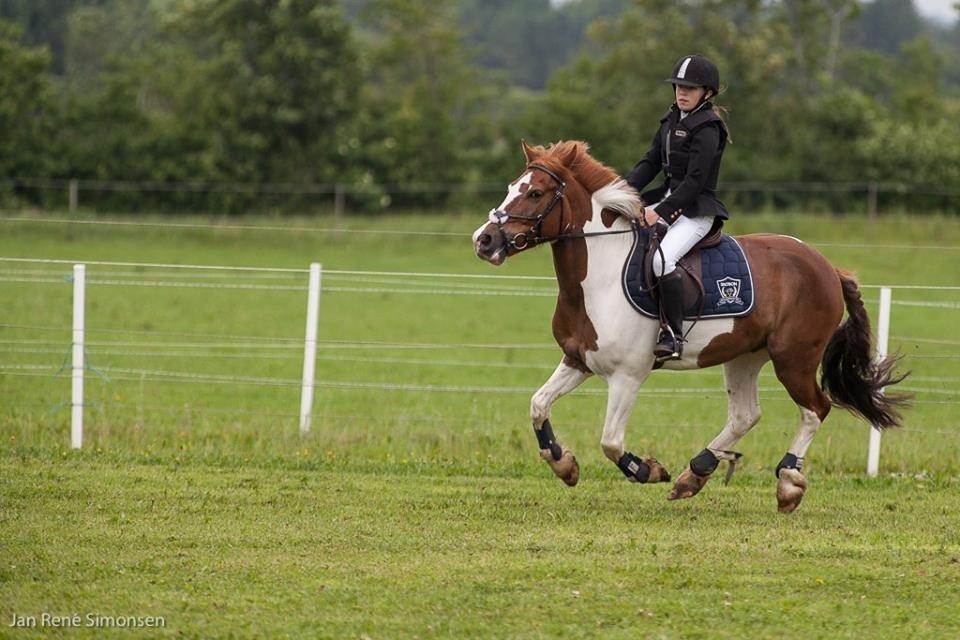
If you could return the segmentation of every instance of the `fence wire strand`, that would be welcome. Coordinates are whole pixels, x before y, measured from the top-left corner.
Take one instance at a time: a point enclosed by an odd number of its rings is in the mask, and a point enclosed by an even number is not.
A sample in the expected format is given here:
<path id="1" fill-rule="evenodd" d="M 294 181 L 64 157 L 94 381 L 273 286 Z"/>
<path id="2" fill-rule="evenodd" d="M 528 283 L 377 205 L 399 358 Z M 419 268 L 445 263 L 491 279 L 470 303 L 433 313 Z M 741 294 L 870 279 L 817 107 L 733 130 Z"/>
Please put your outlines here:
<path id="1" fill-rule="evenodd" d="M 468 239 L 471 235 L 474 229 L 465 229 L 461 231 L 443 231 L 345 227 L 341 226 L 326 227 L 310 226 L 251 225 L 216 223 L 182 223 L 118 220 L 87 220 L 72 218 L 0 217 L 0 223 L 14 224 L 18 223 L 25 224 L 35 223 L 39 224 L 134 227 L 145 228 L 167 228 L 205 230 L 231 230 L 267 232 L 342 234 L 345 233 L 367 235 L 419 237 L 452 237 Z M 828 248 L 844 248 L 890 250 L 934 250 L 957 251 L 960 247 L 952 245 L 920 244 L 881 244 L 830 242 L 812 242 L 812 246 Z M 884 222 L 879 220 L 873 224 Z"/>
<path id="2" fill-rule="evenodd" d="M 86 264 L 101 268 L 87 278 L 87 284 L 108 286 L 305 292 L 308 269 L 20 258 L 0 258 L 0 263 L 61 265 Z M 88 357 L 103 358 L 125 357 L 284 361 L 301 360 L 304 338 L 88 327 L 88 334 L 106 336 L 143 336 L 180 340 L 88 340 Z M 335 293 L 557 297 L 554 276 L 330 269 L 323 271 L 322 291 Z M 124 367 L 97 366 L 97 371 L 109 375 L 109 379 L 90 378 L 94 383 L 145 382 L 230 385 L 300 389 L 301 379 L 261 376 L 246 376 Z M 480 395 L 531 395 L 536 389 L 521 386 L 471 385 L 320 379 L 313 388 L 337 391 Z M 438 351 L 474 350 L 507 351 L 559 351 L 555 343 L 495 343 L 378 341 L 341 339 L 316 341 L 325 350 L 405 350 Z M 554 364 L 503 362 L 483 362 L 445 358 L 366 357 L 320 353 L 317 361 L 369 364 L 471 368 L 553 370 Z M 960 406 L 959 376 L 913 376 L 897 389 L 921 395 L 916 404 Z M 245 409 L 110 402 L 103 406 L 158 411 L 297 418 L 299 414 Z M 0 268 L 0 282 L 31 284 L 68 284 L 73 276 L 68 269 Z M 31 355 L 58 355 L 68 353 L 70 341 L 3 338 L 4 353 Z M 722 382 L 715 387 L 645 387 L 637 395 L 655 398 L 700 398 L 722 401 Z M 0 364 L 0 375 L 52 378 L 66 371 L 55 364 Z M 208 225 L 118 222 L 108 221 L 104 224 L 190 228 L 331 231 L 320 227 L 271 227 L 252 225 Z M 899 336 L 891 336 L 891 344 L 940 347 L 960 347 L 960 340 Z M 893 299 L 894 306 L 960 310 L 960 301 Z M 960 286 L 943 285 L 860 285 L 869 291 L 887 286 L 899 291 L 960 292 Z M 62 333 L 68 337 L 73 328 L 47 325 L 0 324 L 0 329 Z M 361 230 L 357 233 L 465 237 L 470 233 L 438 232 L 429 233 L 383 230 Z M 792 402 L 781 387 L 759 387 L 763 401 Z M 907 354 L 907 360 L 960 361 L 958 353 Z M 906 248 L 900 245 L 875 245 L 843 243 L 818 243 L 814 246 L 861 248 Z M 314 411 L 314 419 L 374 420 L 369 416 L 351 416 Z M 960 431 L 922 429 L 907 426 L 898 431 L 936 435 L 959 435 Z M 606 389 L 581 388 L 570 395 L 589 398 L 606 396 Z M 447 418 L 389 417 L 393 420 L 447 422 Z M 953 247 L 910 245 L 911 249 L 957 249 Z M 695 371 L 720 378 L 719 369 Z M 776 376 L 767 370 L 760 376 L 769 381 Z M 73 223 L 94 224 L 101 221 L 66 220 Z M 671 425 L 704 429 L 706 425 Z"/>

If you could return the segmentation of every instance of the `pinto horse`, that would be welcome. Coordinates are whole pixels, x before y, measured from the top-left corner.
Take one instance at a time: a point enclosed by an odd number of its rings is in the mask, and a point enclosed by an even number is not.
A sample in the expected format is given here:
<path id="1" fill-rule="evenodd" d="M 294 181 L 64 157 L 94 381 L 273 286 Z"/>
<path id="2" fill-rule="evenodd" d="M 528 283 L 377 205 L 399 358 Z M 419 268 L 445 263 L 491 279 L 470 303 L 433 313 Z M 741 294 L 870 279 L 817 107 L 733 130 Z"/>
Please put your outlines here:
<path id="1" fill-rule="evenodd" d="M 567 485 L 576 485 L 580 471 L 574 454 L 555 437 L 549 418 L 552 404 L 595 373 L 608 383 L 608 400 L 601 442 L 603 452 L 632 481 L 643 483 L 668 482 L 671 476 L 655 458 L 636 456 L 624 449 L 625 429 L 637 392 L 655 365 L 653 350 L 660 326 L 657 320 L 640 315 L 627 303 L 620 277 L 632 245 L 642 206 L 638 193 L 609 168 L 590 156 L 586 143 L 566 141 L 545 147 L 523 145 L 527 168 L 509 186 L 505 199 L 472 235 L 476 256 L 497 266 L 514 255 L 542 244 L 551 244 L 559 290 L 552 328 L 564 358 L 531 400 L 531 417 L 541 456 Z M 728 416 L 724 428 L 686 467 L 667 496 L 669 500 L 693 497 L 703 488 L 721 460 L 736 461 L 735 446 L 759 420 L 758 374 L 768 360 L 801 413 L 795 438 L 775 470 L 779 511 L 792 512 L 800 503 L 808 486 L 802 470 L 804 455 L 833 404 L 847 409 L 879 428 L 900 426 L 898 407 L 907 397 L 883 393 L 883 389 L 904 379 L 892 375 L 896 357 L 875 362 L 871 355 L 872 334 L 857 282 L 850 273 L 834 268 L 820 253 L 796 238 L 770 234 L 753 234 L 736 238 L 751 265 L 755 298 L 753 310 L 744 317 L 699 320 L 688 333 L 682 359 L 665 362 L 664 369 L 696 369 L 723 364 L 728 398 Z M 822 376 L 818 385 L 817 370 L 822 364 Z M 845 307 L 849 317 L 841 326 Z"/>

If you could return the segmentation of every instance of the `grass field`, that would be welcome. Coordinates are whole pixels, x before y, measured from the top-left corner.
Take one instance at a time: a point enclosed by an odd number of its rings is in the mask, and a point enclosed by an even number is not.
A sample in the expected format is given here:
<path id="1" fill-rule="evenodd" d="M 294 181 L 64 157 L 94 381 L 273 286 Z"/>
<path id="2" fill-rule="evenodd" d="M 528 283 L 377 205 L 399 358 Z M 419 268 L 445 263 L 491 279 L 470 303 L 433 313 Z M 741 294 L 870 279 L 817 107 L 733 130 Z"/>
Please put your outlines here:
<path id="1" fill-rule="evenodd" d="M 528 420 L 529 396 L 560 359 L 549 330 L 553 285 L 548 281 L 396 276 L 342 271 L 550 275 L 550 252 L 539 250 L 495 270 L 472 257 L 468 236 L 481 216 L 353 218 L 342 233 L 321 232 L 322 220 L 241 219 L 208 228 L 0 222 L 0 257 L 305 268 L 312 260 L 324 263 L 314 427 L 307 439 L 298 437 L 297 418 L 306 294 L 306 273 L 224 273 L 158 268 L 88 266 L 88 404 L 84 452 L 69 452 L 69 370 L 71 299 L 68 264 L 0 262 L 0 588 L 0 637 L 48 636 L 51 629 L 10 629 L 12 614 L 164 615 L 166 628 L 112 633 L 198 637 L 783 637 L 954 637 L 960 600 L 960 456 L 960 291 L 895 288 L 891 347 L 903 351 L 915 400 L 904 429 L 884 435 L 880 479 L 865 479 L 867 427 L 841 411 L 832 413 L 807 455 L 811 486 L 801 510 L 788 518 L 776 514 L 772 470 L 794 435 L 797 411 L 768 369 L 760 378 L 764 419 L 741 444 L 746 457 L 731 486 L 715 481 L 695 500 L 667 504 L 664 486 L 632 486 L 603 457 L 599 444 L 604 402 L 602 381 L 591 381 L 553 408 L 555 430 L 581 461 L 583 480 L 576 489 L 564 488 L 538 459 Z M 735 219 L 728 232 L 776 231 L 802 237 L 867 284 L 959 286 L 960 223 L 951 219 L 866 219 L 783 215 Z M 657 456 L 674 474 L 718 432 L 726 416 L 721 371 L 654 374 L 643 390 L 628 429 L 628 449 Z M 869 310 L 876 311 L 877 290 L 866 288 Z M 74 631 L 100 637 L 103 628 Z M 418 230 L 462 235 L 417 235 Z"/>

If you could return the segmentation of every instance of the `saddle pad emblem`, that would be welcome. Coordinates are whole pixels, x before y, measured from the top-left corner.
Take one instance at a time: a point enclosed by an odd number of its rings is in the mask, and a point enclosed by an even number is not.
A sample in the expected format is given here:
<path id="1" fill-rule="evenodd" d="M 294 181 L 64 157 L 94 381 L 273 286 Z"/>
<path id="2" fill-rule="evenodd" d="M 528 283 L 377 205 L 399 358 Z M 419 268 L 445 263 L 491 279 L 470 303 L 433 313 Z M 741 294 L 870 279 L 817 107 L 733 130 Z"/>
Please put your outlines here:
<path id="1" fill-rule="evenodd" d="M 743 301 L 740 297 L 741 280 L 736 278 L 726 277 L 716 281 L 716 283 L 720 297 L 717 306 L 722 306 L 730 304 L 743 305 Z"/>

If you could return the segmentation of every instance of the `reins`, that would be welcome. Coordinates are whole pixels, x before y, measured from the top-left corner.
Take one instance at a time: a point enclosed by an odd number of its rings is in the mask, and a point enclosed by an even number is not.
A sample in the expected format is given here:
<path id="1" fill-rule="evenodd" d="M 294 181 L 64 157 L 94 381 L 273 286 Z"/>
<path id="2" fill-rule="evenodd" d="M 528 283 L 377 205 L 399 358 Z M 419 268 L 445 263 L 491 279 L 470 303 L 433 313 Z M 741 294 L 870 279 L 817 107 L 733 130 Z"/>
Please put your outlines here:
<path id="1" fill-rule="evenodd" d="M 528 168 L 542 171 L 552 178 L 557 183 L 552 200 L 541 214 L 534 216 L 530 216 L 508 213 L 504 211 L 495 209 L 490 211 L 489 220 L 496 225 L 506 244 L 519 251 L 531 246 L 535 246 L 549 242 L 608 235 L 615 235 L 634 232 L 640 225 L 638 221 L 633 220 L 629 229 L 606 231 L 563 233 L 551 236 L 545 236 L 541 234 L 543 222 L 559 203 L 560 219 L 559 229 L 563 230 L 564 204 L 566 183 L 555 173 L 549 169 L 539 164 L 529 164 Z M 510 220 L 519 220 L 533 223 L 530 230 L 530 236 L 526 233 L 519 233 L 509 239 L 503 229 L 503 225 Z"/>

